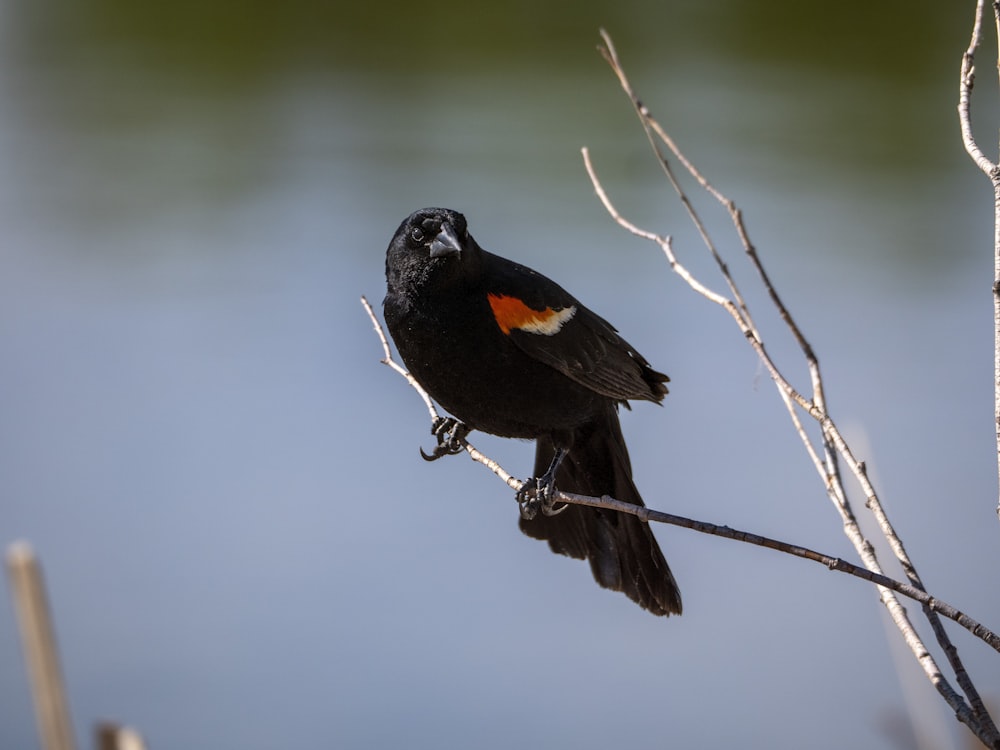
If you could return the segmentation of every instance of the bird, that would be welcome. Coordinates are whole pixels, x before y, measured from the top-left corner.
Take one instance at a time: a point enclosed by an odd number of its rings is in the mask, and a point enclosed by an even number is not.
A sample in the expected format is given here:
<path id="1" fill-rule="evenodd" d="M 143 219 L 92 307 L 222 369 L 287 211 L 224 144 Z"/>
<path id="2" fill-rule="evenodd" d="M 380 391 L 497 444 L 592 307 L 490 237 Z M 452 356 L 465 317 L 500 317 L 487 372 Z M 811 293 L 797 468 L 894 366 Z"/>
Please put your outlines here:
<path id="1" fill-rule="evenodd" d="M 553 502 L 557 491 L 616 499 L 642 506 L 618 416 L 618 407 L 634 400 L 662 403 L 670 378 L 656 370 L 605 320 L 543 274 L 483 249 L 469 232 L 465 216 L 450 208 L 421 208 L 400 223 L 386 250 L 386 291 L 382 307 L 388 330 L 408 371 L 450 416 L 437 419 L 431 428 L 438 442 L 431 454 L 420 452 L 428 461 L 461 451 L 464 439 L 473 429 L 502 437 L 536 441 L 534 472 L 518 493 L 520 531 L 547 544 L 554 553 L 588 561 L 595 580 L 601 587 L 620 592 L 657 617 L 682 614 L 680 589 L 647 522 L 619 511 Z"/>

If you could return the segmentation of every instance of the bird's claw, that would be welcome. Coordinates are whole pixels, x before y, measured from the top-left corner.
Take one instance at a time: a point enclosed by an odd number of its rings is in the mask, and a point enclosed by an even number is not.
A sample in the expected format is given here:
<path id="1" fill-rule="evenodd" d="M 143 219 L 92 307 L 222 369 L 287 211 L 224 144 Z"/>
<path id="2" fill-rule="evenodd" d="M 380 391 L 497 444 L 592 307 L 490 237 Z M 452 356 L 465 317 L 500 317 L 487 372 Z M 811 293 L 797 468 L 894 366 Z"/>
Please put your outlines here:
<path id="1" fill-rule="evenodd" d="M 558 503 L 555 499 L 557 492 L 554 481 L 551 477 L 544 476 L 537 478 L 531 478 L 524 482 L 516 494 L 516 499 L 518 503 L 521 517 L 529 521 L 534 519 L 540 510 L 544 516 L 555 516 L 566 510 L 570 506 L 565 503 Z"/>
<path id="2" fill-rule="evenodd" d="M 460 453 L 464 450 L 465 439 L 471 429 L 463 423 L 451 417 L 437 417 L 432 424 L 431 433 L 436 437 L 437 443 L 429 455 L 420 447 L 420 453 L 423 459 L 430 462 L 447 455 L 454 455 Z"/>
<path id="3" fill-rule="evenodd" d="M 540 509 L 544 516 L 555 516 L 565 511 L 569 506 L 565 503 L 557 503 L 555 499 L 557 494 L 555 483 L 555 478 L 558 468 L 568 452 L 566 448 L 560 447 L 555 452 L 548 468 L 541 477 L 531 478 L 523 483 L 521 489 L 517 491 L 516 498 L 522 518 L 529 521 L 535 518 Z"/>

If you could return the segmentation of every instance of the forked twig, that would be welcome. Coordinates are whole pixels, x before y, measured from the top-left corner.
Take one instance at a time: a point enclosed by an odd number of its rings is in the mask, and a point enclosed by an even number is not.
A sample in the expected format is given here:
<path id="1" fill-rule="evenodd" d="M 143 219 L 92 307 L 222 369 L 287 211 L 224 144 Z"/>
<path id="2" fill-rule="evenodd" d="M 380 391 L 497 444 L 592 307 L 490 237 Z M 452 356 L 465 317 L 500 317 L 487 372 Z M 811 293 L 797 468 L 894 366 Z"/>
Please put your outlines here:
<path id="1" fill-rule="evenodd" d="M 844 460 L 866 498 L 866 502 L 913 588 L 926 592 L 922 582 L 899 537 L 885 513 L 863 461 L 857 459 L 827 411 L 822 378 L 817 357 L 778 294 L 748 234 L 741 213 L 734 203 L 712 186 L 683 153 L 638 98 L 624 72 L 610 37 L 602 30 L 603 45 L 599 49 L 612 68 L 630 100 L 659 163 L 720 271 L 733 298 L 726 297 L 692 276 L 676 258 L 670 239 L 637 227 L 615 210 L 597 176 L 586 148 L 583 152 L 584 162 L 596 193 L 613 219 L 627 231 L 660 245 L 672 269 L 698 293 L 725 308 L 739 327 L 769 373 L 790 414 L 795 428 L 844 523 L 844 530 L 867 569 L 876 577 L 885 576 L 872 546 L 863 535 L 849 503 L 838 463 Z M 785 378 L 768 354 L 742 294 L 660 147 L 664 147 L 707 192 L 727 210 L 743 249 L 771 301 L 803 353 L 809 371 L 812 393 L 808 399 Z M 951 687 L 921 640 L 891 587 L 881 586 L 880 596 L 892 619 L 926 675 L 957 714 L 988 746 L 1000 747 L 1000 737 L 941 622 L 935 607 L 924 606 L 924 611 L 969 703 Z M 795 407 L 799 407 L 819 424 L 822 438 L 819 451 L 804 429 Z"/>

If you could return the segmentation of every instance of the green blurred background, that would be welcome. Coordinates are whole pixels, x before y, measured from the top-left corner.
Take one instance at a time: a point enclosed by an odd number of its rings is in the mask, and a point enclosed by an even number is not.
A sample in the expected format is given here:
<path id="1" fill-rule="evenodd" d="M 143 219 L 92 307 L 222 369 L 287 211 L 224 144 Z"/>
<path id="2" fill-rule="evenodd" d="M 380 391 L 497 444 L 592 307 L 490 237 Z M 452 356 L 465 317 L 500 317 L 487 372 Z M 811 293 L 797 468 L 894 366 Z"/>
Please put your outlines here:
<path id="1" fill-rule="evenodd" d="M 887 505 L 931 591 L 997 629 L 1000 612 L 991 574 L 999 563 L 992 409 L 991 193 L 962 150 L 955 111 L 959 65 L 972 22 L 972 3 L 621 2 L 531 3 L 56 3 L 0 2 L 0 542 L 31 539 L 46 565 L 79 735 L 102 717 L 135 724 L 154 747 L 683 747 L 894 748 L 955 746 L 966 738 L 883 621 L 874 590 L 789 558 L 675 529 L 656 529 L 686 598 L 684 617 L 660 622 L 594 585 L 584 564 L 559 558 L 518 533 L 508 490 L 466 459 L 423 465 L 416 448 L 430 443 L 422 404 L 386 367 L 357 297 L 381 300 L 384 248 L 398 223 L 415 208 L 441 204 L 464 211 L 480 244 L 545 272 L 612 321 L 673 383 L 665 408 L 640 407 L 623 417 L 639 485 L 652 507 L 779 537 L 854 559 L 769 382 L 729 320 L 672 276 L 659 253 L 615 228 L 594 197 L 578 152 L 586 144 L 613 200 L 635 222 L 673 236 L 682 260 L 718 287 L 710 264 L 664 182 L 615 79 L 595 50 L 599 27 L 610 31 L 639 94 L 703 171 L 741 206 L 764 261 L 822 360 L 832 410 L 883 489 Z M 0 747 L 31 747 L 36 740 L 13 612 L 0 602 Z M 771 350 L 805 390 L 805 369 L 761 293 L 749 293 Z M 961 653 L 988 700 L 1000 695 L 997 654 L 956 630 Z M 999 116 L 993 78 L 982 71 L 975 101 L 977 132 L 991 153 Z M 754 287 L 723 213 L 697 197 L 739 280 Z M 531 446 L 479 436 L 476 442 L 517 474 L 530 470 Z M 983 50 L 979 70 L 991 72 L 996 50 Z"/>

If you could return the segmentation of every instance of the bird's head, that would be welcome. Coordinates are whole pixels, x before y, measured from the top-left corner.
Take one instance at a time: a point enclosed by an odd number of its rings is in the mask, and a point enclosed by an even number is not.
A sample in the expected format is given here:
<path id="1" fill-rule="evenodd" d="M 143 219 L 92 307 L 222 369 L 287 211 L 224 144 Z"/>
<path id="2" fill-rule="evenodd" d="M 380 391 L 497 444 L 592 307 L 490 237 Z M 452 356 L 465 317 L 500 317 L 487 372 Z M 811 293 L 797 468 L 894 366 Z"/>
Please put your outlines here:
<path id="1" fill-rule="evenodd" d="M 429 286 L 442 287 L 457 279 L 468 279 L 479 271 L 482 251 L 469 233 L 465 217 L 456 211 L 444 208 L 425 208 L 415 212 L 402 222 L 389 245 L 386 256 L 386 276 L 390 289 L 408 287 L 425 288 Z"/>

